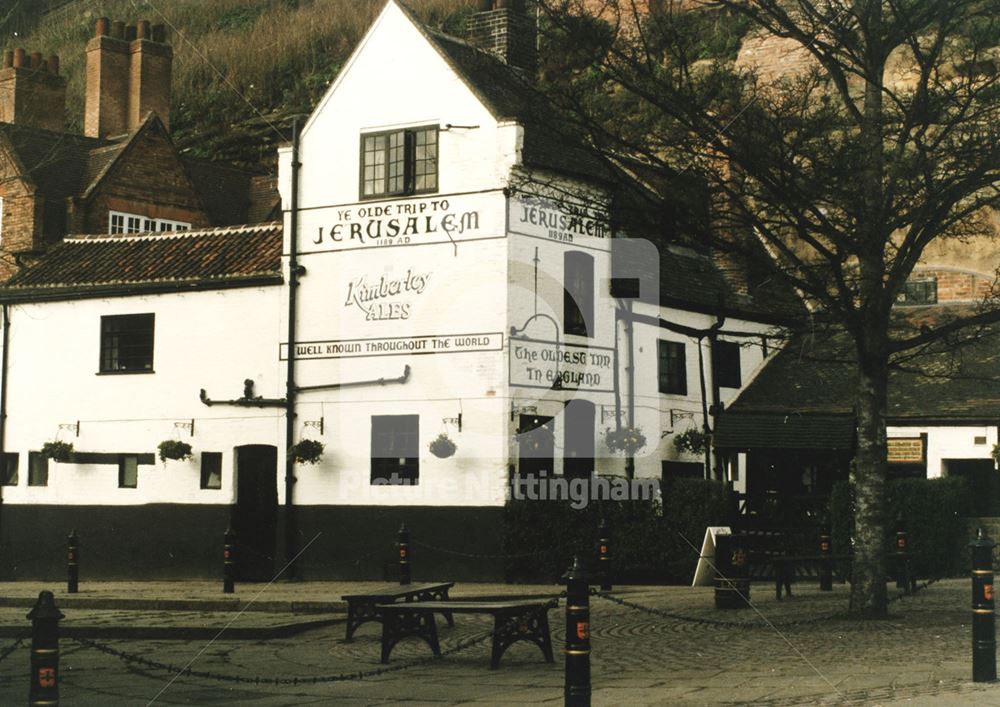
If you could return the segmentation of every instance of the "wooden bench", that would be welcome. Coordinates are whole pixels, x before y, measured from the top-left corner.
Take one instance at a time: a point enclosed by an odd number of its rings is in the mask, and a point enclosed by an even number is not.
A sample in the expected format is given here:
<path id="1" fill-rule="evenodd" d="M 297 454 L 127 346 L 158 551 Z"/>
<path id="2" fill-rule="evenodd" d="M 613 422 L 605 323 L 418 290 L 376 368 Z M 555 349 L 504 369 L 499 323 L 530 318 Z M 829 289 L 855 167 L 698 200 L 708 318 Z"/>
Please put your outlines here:
<path id="1" fill-rule="evenodd" d="M 424 601 L 433 601 L 446 602 L 449 598 L 448 593 L 454 582 L 414 585 L 386 585 L 362 594 L 342 595 L 342 599 L 347 602 L 348 614 L 347 619 L 346 640 L 350 642 L 356 629 L 366 622 L 375 621 L 381 622 L 381 615 L 375 610 L 378 604 L 391 604 L 402 598 L 405 602 Z M 446 607 L 440 611 L 450 626 L 454 625 L 452 614 Z"/>
<path id="2" fill-rule="evenodd" d="M 491 614 L 494 618 L 494 629 L 492 635 L 491 669 L 496 669 L 503 654 L 509 646 L 518 641 L 532 642 L 540 648 L 547 662 L 554 662 L 547 614 L 548 610 L 558 606 L 558 599 L 545 599 L 500 601 L 430 601 L 376 605 L 376 610 L 382 617 L 381 663 L 387 663 L 392 650 L 399 641 L 410 636 L 420 637 L 428 643 L 435 656 L 440 656 L 436 625 L 433 614 L 441 612 Z"/>

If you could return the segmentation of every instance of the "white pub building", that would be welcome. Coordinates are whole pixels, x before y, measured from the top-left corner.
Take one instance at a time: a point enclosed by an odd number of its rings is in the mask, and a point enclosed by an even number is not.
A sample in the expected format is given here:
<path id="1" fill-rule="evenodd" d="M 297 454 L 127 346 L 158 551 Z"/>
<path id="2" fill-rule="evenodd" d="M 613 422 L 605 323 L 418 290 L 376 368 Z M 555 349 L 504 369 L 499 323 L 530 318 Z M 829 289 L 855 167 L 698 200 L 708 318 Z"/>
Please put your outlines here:
<path id="1" fill-rule="evenodd" d="M 80 533 L 83 577 L 213 577 L 219 574 L 223 531 L 231 523 L 239 538 L 242 576 L 268 580 L 292 558 L 301 578 L 378 578 L 392 561 L 395 532 L 404 521 L 414 534 L 416 577 L 502 578 L 503 512 L 515 477 L 625 477 L 627 457 L 608 447 L 606 430 L 638 428 L 647 440 L 633 460 L 636 478 L 707 474 L 742 485 L 741 462 L 676 448 L 677 434 L 711 429 L 713 416 L 750 381 L 773 347 L 766 336 L 779 315 L 733 285 L 706 257 L 685 249 L 620 238 L 611 228 L 613 174 L 576 142 L 552 127 L 552 112 L 531 84 L 535 42 L 532 20 L 513 3 L 471 16 L 468 41 L 434 33 L 390 0 L 301 130 L 297 161 L 292 145 L 279 152 L 284 223 L 179 233 L 111 234 L 70 237 L 3 287 L 3 504 L 0 510 L 0 577 L 60 576 L 67 532 Z M 160 460 L 156 449 L 164 440 L 191 444 L 190 458 Z M 304 439 L 325 445 L 315 464 L 289 460 Z M 52 460 L 40 452 L 51 442 L 72 443 L 72 451 Z"/>

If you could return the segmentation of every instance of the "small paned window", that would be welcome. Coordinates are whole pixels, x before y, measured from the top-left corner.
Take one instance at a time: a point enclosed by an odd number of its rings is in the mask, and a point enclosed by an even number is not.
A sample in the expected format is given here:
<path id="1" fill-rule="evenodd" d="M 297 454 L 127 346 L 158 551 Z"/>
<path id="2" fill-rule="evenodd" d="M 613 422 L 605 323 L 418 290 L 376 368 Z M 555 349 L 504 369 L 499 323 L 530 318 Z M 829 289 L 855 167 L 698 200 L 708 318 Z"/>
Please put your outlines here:
<path id="1" fill-rule="evenodd" d="M 222 452 L 201 452 L 201 489 L 220 489 L 222 480 Z"/>
<path id="2" fill-rule="evenodd" d="M 0 485 L 7 486 L 18 486 L 18 478 L 19 454 L 15 452 L 5 452 L 0 459 L 0 465 L 3 465 L 0 469 Z"/>
<path id="3" fill-rule="evenodd" d="M 105 316 L 101 317 L 101 340 L 100 373 L 130 373 L 153 372 L 154 314 Z"/>
<path id="4" fill-rule="evenodd" d="M 658 340 L 658 372 L 659 392 L 667 394 L 687 395 L 687 377 L 685 343 L 678 342 Z"/>
<path id="5" fill-rule="evenodd" d="M 426 127 L 363 135 L 361 139 L 361 198 L 370 198 L 435 192 L 438 188 L 438 126 Z"/>
<path id="6" fill-rule="evenodd" d="M 110 214 L 109 232 L 112 234 L 124 233 L 125 229 L 125 215 L 118 213 Z"/>
<path id="7" fill-rule="evenodd" d="M 138 472 L 138 457 L 133 455 L 124 455 L 120 457 L 118 467 L 119 488 L 137 488 Z"/>
<path id="8" fill-rule="evenodd" d="M 377 485 L 390 484 L 401 484 L 416 485 L 419 480 L 419 415 L 377 415 L 371 417 L 371 483 Z"/>
<path id="9" fill-rule="evenodd" d="M 936 304 L 938 300 L 937 296 L 936 279 L 931 277 L 930 279 L 922 279 L 908 280 L 904 285 L 902 290 L 897 297 L 897 304 L 907 306 L 927 305 Z"/>
<path id="10" fill-rule="evenodd" d="M 564 333 L 583 336 L 593 336 L 594 307 L 594 258 L 588 254 L 577 251 L 566 251 L 564 255 Z"/>
<path id="11" fill-rule="evenodd" d="M 715 340 L 712 351 L 714 366 L 714 372 L 717 384 L 721 387 L 736 388 L 741 387 L 740 347 L 738 343 Z"/>
<path id="12" fill-rule="evenodd" d="M 189 230 L 191 223 L 165 219 L 158 219 L 130 213 L 111 211 L 109 215 L 109 223 L 108 232 L 112 234 L 119 234 L 124 233 L 131 234 L 145 232 L 180 231 Z"/>
<path id="13" fill-rule="evenodd" d="M 49 458 L 37 451 L 33 451 L 29 453 L 29 469 L 28 486 L 32 486 L 43 487 L 48 485 L 49 465 Z"/>

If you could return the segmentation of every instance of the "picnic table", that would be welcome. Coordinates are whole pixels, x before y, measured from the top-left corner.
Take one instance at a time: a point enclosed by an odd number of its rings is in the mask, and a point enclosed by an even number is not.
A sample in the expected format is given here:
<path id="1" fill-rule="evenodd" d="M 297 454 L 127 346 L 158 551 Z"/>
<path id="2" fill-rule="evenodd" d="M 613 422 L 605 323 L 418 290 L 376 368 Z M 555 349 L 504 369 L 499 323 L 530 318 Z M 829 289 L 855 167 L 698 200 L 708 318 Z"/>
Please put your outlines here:
<path id="1" fill-rule="evenodd" d="M 444 582 L 416 585 L 407 585 L 389 584 L 364 593 L 344 595 L 340 598 L 347 602 L 348 611 L 346 633 L 346 640 L 350 642 L 356 629 L 366 622 L 383 620 L 380 614 L 375 610 L 378 604 L 390 604 L 402 599 L 406 602 L 425 601 L 447 602 L 449 598 L 449 591 L 455 582 Z M 455 624 L 450 610 L 443 607 L 440 611 L 451 627 Z"/>
<path id="2" fill-rule="evenodd" d="M 380 604 L 375 607 L 382 619 L 381 663 L 387 663 L 392 650 L 399 641 L 410 636 L 420 637 L 428 643 L 436 657 L 441 655 L 434 614 L 446 611 L 462 614 L 491 614 L 494 618 L 494 628 L 492 635 L 491 669 L 496 669 L 504 652 L 514 643 L 520 641 L 532 642 L 540 648 L 547 662 L 554 662 L 547 614 L 548 610 L 558 606 L 558 598 L 503 601 L 424 601 Z"/>

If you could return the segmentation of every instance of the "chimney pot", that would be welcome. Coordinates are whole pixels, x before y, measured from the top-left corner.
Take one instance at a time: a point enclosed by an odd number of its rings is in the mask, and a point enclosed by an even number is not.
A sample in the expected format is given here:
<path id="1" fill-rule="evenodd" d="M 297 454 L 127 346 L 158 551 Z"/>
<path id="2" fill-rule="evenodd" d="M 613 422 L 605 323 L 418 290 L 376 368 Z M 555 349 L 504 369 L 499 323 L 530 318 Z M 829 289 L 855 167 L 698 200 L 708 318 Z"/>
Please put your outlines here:
<path id="1" fill-rule="evenodd" d="M 110 20 L 106 17 L 102 17 L 96 20 L 96 27 L 95 36 L 99 37 L 109 35 L 111 27 Z"/>
<path id="2" fill-rule="evenodd" d="M 43 57 L 42 53 L 37 51 L 30 54 L 30 68 L 35 69 L 41 69 L 42 67 Z"/>
<path id="3" fill-rule="evenodd" d="M 125 39 L 125 26 L 124 22 L 120 21 L 116 21 L 112 23 L 112 30 L 111 37 L 118 39 Z"/>
<path id="4" fill-rule="evenodd" d="M 25 50 L 22 48 L 15 48 L 13 51 L 13 55 L 12 64 L 14 68 L 25 68 Z"/>
<path id="5" fill-rule="evenodd" d="M 157 24 L 152 26 L 152 41 L 160 43 L 165 43 L 166 39 L 166 29 L 164 24 Z"/>
<path id="6" fill-rule="evenodd" d="M 51 73 L 55 75 L 59 75 L 60 63 L 59 56 L 54 54 L 49 57 L 48 62 L 48 68 Z"/>
<path id="7" fill-rule="evenodd" d="M 2 63 L 2 68 L 7 69 L 12 68 L 13 64 L 13 50 L 5 50 L 3 54 Z"/>
<path id="8" fill-rule="evenodd" d="M 137 23 L 136 30 L 136 39 L 146 40 L 151 38 L 150 31 L 150 22 L 147 20 L 141 20 Z"/>
<path id="9" fill-rule="evenodd" d="M 125 31 L 125 40 L 130 42 L 135 40 L 137 36 L 137 29 L 135 25 L 127 25 Z"/>

